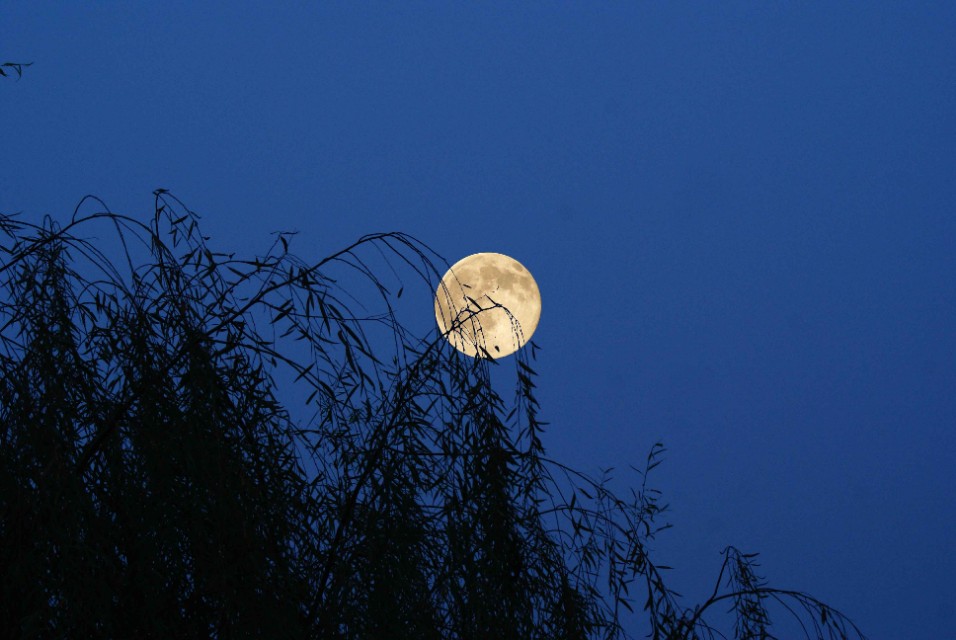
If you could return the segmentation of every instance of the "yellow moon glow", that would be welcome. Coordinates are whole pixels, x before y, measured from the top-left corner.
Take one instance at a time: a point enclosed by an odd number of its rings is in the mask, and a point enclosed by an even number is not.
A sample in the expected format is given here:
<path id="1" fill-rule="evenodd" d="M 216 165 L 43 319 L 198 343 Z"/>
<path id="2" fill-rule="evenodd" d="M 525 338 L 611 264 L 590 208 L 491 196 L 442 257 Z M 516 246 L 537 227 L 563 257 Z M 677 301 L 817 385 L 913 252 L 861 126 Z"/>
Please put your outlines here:
<path id="1" fill-rule="evenodd" d="M 494 358 L 506 356 L 518 350 L 530 339 L 538 324 L 541 312 L 541 297 L 536 283 L 530 272 L 519 262 L 505 255 L 496 253 L 477 253 L 464 258 L 452 266 L 442 279 L 435 296 L 435 313 L 439 328 L 455 348 L 472 357 L 484 357 L 483 349 Z"/>

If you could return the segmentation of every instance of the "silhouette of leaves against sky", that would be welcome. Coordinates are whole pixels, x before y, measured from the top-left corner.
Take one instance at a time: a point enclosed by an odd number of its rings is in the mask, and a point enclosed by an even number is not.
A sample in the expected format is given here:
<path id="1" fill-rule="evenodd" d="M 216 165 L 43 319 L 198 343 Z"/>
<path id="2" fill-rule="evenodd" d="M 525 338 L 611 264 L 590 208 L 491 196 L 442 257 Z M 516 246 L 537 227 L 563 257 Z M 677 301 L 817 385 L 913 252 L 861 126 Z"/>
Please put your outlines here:
<path id="1" fill-rule="evenodd" d="M 535 389 L 535 343 L 508 360 L 462 357 L 437 330 L 412 332 L 394 305 L 403 292 L 432 291 L 448 264 L 418 240 L 401 233 L 371 234 L 316 262 L 292 254 L 293 234 L 278 234 L 266 254 L 249 258 L 215 250 L 200 231 L 199 216 L 162 188 L 148 221 L 113 212 L 96 197 L 85 197 L 68 220 L 32 223 L 17 215 L 0 215 L 0 374 L 0 567 L 0 611 L 11 637 L 630 638 L 625 629 L 645 628 L 652 638 L 771 638 L 779 620 L 788 619 L 808 638 L 863 638 L 850 619 L 808 594 L 770 586 L 757 572 L 756 554 L 726 547 L 711 597 L 692 606 L 666 584 L 668 567 L 653 556 L 651 542 L 666 528 L 666 504 L 650 480 L 665 451 L 659 443 L 628 476 L 635 485 L 625 497 L 611 491 L 612 469 L 594 477 L 549 457 Z"/>

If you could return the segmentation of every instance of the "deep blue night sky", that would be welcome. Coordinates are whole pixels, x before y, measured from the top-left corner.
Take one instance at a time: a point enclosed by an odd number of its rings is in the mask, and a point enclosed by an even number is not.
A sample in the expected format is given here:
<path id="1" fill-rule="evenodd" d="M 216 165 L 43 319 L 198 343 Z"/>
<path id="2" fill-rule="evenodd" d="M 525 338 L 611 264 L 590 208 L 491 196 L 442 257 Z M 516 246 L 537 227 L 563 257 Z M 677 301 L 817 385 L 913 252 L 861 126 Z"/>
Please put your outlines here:
<path id="1" fill-rule="evenodd" d="M 0 78 L 0 212 L 68 219 L 83 194 L 95 193 L 117 211 L 148 219 L 155 187 L 166 187 L 200 213 L 214 248 L 250 255 L 268 250 L 274 230 L 299 230 L 293 249 L 305 259 L 317 260 L 369 232 L 397 230 L 413 234 L 451 261 L 478 251 L 504 252 L 520 260 L 535 276 L 544 297 L 536 366 L 549 452 L 583 470 L 642 463 L 653 442 L 662 441 L 669 451 L 654 480 L 672 506 L 673 527 L 656 544 L 657 559 L 673 566 L 672 584 L 692 602 L 708 597 L 726 544 L 761 553 L 763 570 L 774 586 L 806 590 L 846 612 L 873 638 L 952 638 L 956 624 L 956 471 L 956 3 L 407 3 L 263 4 L 2 2 L 0 11 L 0 61 L 34 61 L 21 80 Z M 427 290 L 419 317 L 408 322 L 433 322 Z"/>

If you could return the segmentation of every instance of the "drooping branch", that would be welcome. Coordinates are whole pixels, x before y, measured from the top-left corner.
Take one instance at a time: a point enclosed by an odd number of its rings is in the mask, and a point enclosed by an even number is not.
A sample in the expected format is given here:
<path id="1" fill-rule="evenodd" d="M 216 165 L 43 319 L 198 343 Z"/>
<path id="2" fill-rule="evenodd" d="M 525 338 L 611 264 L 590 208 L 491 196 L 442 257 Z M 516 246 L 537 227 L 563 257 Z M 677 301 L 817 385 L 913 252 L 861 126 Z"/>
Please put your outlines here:
<path id="1" fill-rule="evenodd" d="M 437 329 L 421 336 L 404 327 L 395 301 L 417 281 L 434 294 L 441 257 L 401 232 L 368 235 L 320 260 L 304 261 L 290 252 L 291 234 L 278 234 L 267 254 L 246 259 L 213 250 L 199 230 L 198 216 L 166 190 L 157 190 L 150 223 L 112 212 L 98 198 L 86 197 L 62 229 L 51 218 L 38 225 L 0 214 L 0 279 L 6 293 L 0 304 L 0 552 L 13 577 L 0 587 L 0 617 L 24 622 L 35 635 L 187 637 L 217 635 L 374 638 L 391 628 L 410 638 L 483 637 L 628 638 L 627 624 L 643 616 L 655 639 L 722 638 L 712 605 L 730 602 L 738 638 L 772 637 L 769 606 L 780 606 L 798 616 L 808 638 L 863 636 L 843 615 L 807 594 L 768 587 L 755 573 L 753 557 L 728 547 L 713 594 L 702 605 L 687 610 L 665 579 L 668 567 L 652 557 L 650 541 L 670 526 L 660 520 L 668 507 L 647 479 L 663 459 L 663 446 L 654 445 L 628 497 L 610 490 L 611 469 L 595 478 L 547 456 L 535 389 L 534 342 L 510 361 L 463 358 Z M 313 417 L 295 420 L 274 377 L 305 387 Z M 119 242 L 106 246 L 76 236 L 79 230 L 102 222 L 114 229 Z M 508 376 L 514 364 L 514 399 L 506 403 L 491 383 L 492 372 Z M 371 297 L 352 286 L 371 283 Z M 93 213 L 80 213 L 86 203 L 101 207 Z M 381 280 L 390 271 L 399 285 Z"/>
<path id="2" fill-rule="evenodd" d="M 10 75 L 9 71 L 15 72 L 18 80 L 22 77 L 23 68 L 31 66 L 34 63 L 22 63 L 6 62 L 1 64 L 0 65 L 0 76 L 5 77 Z"/>

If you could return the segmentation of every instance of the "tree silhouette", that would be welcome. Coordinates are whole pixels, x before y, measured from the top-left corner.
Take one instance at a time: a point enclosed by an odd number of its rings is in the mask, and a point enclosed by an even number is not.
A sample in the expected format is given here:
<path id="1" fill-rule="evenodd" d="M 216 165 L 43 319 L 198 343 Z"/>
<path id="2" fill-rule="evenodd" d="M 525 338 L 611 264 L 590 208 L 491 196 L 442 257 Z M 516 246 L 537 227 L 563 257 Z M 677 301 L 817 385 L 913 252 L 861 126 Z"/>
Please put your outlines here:
<path id="1" fill-rule="evenodd" d="M 425 246 L 401 232 L 371 235 L 316 263 L 305 263 L 289 251 L 290 234 L 279 234 L 267 255 L 245 260 L 209 249 L 196 215 L 165 190 L 158 190 L 148 224 L 111 211 L 95 197 L 84 198 L 66 225 L 1 214 L 0 315 L 0 615 L 11 638 L 98 637 L 183 638 L 624 638 L 626 624 L 644 617 L 653 638 L 772 638 L 771 608 L 795 615 L 808 638 L 864 637 L 846 617 L 806 594 L 768 587 L 755 572 L 754 556 L 728 546 L 712 597 L 690 608 L 665 583 L 666 568 L 652 561 L 648 549 L 666 507 L 648 481 L 664 450 L 653 446 L 628 500 L 609 490 L 609 472 L 595 479 L 546 456 L 535 394 L 534 343 L 513 358 L 514 395 L 506 400 L 492 383 L 492 374 L 510 370 L 492 358 L 462 358 L 436 330 L 421 337 L 402 324 L 394 304 L 414 279 L 433 291 L 442 261 Z M 281 399 L 292 379 L 306 392 L 309 417 L 297 417 Z M 373 267 L 376 260 L 409 279 L 392 292 Z M 79 234 L 91 229 L 114 232 L 119 242 L 101 246 Z M 374 299 L 358 298 L 359 283 L 369 286 Z"/>

